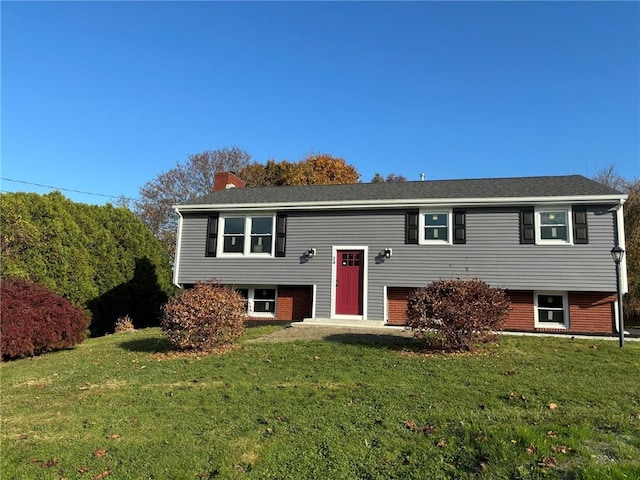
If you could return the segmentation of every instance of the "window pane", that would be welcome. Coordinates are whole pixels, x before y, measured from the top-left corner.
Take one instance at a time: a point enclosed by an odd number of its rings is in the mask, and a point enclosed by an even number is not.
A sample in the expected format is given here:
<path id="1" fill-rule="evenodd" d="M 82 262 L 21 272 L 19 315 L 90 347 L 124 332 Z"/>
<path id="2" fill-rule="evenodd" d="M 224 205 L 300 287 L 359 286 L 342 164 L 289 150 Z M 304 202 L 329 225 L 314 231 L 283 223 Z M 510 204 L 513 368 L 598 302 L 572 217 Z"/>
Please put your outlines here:
<path id="1" fill-rule="evenodd" d="M 448 216 L 446 213 L 436 214 L 431 214 L 427 213 L 429 214 L 425 214 L 425 226 L 447 226 L 447 220 Z"/>
<path id="2" fill-rule="evenodd" d="M 538 295 L 538 304 L 539 308 L 556 308 L 563 309 L 563 295 Z"/>
<path id="3" fill-rule="evenodd" d="M 252 218 L 251 233 L 254 234 L 272 234 L 273 221 L 272 217 L 258 217 L 256 218 Z"/>
<path id="4" fill-rule="evenodd" d="M 540 215 L 541 225 L 566 225 L 566 211 L 552 211 L 550 212 L 541 212 Z"/>
<path id="5" fill-rule="evenodd" d="M 550 239 L 567 240 L 567 230 L 566 226 L 541 226 L 541 239 Z"/>
<path id="6" fill-rule="evenodd" d="M 226 253 L 242 253 L 244 249 L 244 236 L 224 236 L 224 244 L 223 251 Z"/>
<path id="7" fill-rule="evenodd" d="M 425 230 L 425 240 L 435 240 L 448 241 L 448 229 L 445 227 L 440 227 L 436 228 L 432 227 L 427 227 Z"/>
<path id="8" fill-rule="evenodd" d="M 256 300 L 254 303 L 254 312 L 261 313 L 275 313 L 275 301 Z"/>
<path id="9" fill-rule="evenodd" d="M 225 218 L 224 223 L 224 234 L 244 234 L 245 222 L 245 218 Z"/>
<path id="10" fill-rule="evenodd" d="M 538 321 L 541 323 L 557 323 L 564 324 L 564 310 L 547 310 L 538 308 Z"/>
<path id="11" fill-rule="evenodd" d="M 275 289 L 256 289 L 254 293 L 254 298 L 260 300 L 275 300 Z"/>
<path id="12" fill-rule="evenodd" d="M 270 236 L 251 236 L 251 253 L 271 253 L 271 249 L 272 237 Z"/>

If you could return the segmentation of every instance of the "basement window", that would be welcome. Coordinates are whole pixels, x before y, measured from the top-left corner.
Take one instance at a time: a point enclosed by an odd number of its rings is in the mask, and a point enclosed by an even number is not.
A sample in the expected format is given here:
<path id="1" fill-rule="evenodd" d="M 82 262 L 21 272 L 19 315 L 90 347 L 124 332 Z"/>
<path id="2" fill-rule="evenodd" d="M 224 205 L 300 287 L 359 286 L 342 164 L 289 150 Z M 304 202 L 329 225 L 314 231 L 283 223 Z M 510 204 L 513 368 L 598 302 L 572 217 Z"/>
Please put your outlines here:
<path id="1" fill-rule="evenodd" d="M 568 297 L 566 292 L 534 292 L 535 328 L 568 328 L 569 324 L 569 316 Z"/>
<path id="2" fill-rule="evenodd" d="M 251 288 L 235 288 L 247 301 L 247 314 L 251 317 L 258 317 L 275 318 L 276 306 L 277 290 L 273 287 L 255 287 Z"/>

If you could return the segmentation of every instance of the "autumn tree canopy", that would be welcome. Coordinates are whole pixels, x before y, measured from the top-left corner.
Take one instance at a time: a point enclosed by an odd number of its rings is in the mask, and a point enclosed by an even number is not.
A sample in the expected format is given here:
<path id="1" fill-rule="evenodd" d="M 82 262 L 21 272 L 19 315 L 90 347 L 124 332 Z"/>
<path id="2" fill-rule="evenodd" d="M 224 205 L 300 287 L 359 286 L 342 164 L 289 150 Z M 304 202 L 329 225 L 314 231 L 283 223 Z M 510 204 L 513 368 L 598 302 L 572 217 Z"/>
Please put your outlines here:
<path id="1" fill-rule="evenodd" d="M 173 168 L 160 174 L 154 179 L 146 183 L 140 190 L 140 197 L 134 204 L 134 210 L 137 215 L 166 247 L 173 256 L 175 249 L 177 230 L 177 216 L 171 206 L 213 192 L 214 178 L 215 173 L 226 171 L 239 172 L 251 162 L 251 155 L 236 146 L 217 150 L 212 150 L 190 155 L 185 163 L 179 163 Z"/>
<path id="2" fill-rule="evenodd" d="M 344 159 L 327 154 L 314 154 L 299 162 L 280 161 L 270 160 L 264 165 L 259 163 L 250 164 L 241 171 L 239 176 L 250 186 L 314 185 L 345 184 L 357 183 L 360 175 L 354 166 L 347 164 Z"/>
<path id="3" fill-rule="evenodd" d="M 264 186 L 326 184 L 336 184 L 357 183 L 360 177 L 355 167 L 346 163 L 345 159 L 327 154 L 314 154 L 299 162 L 269 160 L 266 164 L 251 162 L 251 155 L 237 147 L 231 147 L 190 155 L 185 163 L 179 163 L 173 168 L 161 174 L 144 185 L 140 190 L 140 199 L 134 203 L 134 211 L 174 256 L 177 231 L 177 216 L 173 210 L 172 206 L 213 192 L 215 172 L 232 171 L 246 182 L 247 187 Z M 29 234 L 26 229 L 23 234 Z"/>
<path id="4" fill-rule="evenodd" d="M 624 205 L 625 240 L 625 244 L 629 291 L 624 303 L 626 316 L 640 319 L 640 179 L 628 180 L 618 175 L 613 164 L 595 173 L 594 180 L 628 194 L 628 199 Z"/>

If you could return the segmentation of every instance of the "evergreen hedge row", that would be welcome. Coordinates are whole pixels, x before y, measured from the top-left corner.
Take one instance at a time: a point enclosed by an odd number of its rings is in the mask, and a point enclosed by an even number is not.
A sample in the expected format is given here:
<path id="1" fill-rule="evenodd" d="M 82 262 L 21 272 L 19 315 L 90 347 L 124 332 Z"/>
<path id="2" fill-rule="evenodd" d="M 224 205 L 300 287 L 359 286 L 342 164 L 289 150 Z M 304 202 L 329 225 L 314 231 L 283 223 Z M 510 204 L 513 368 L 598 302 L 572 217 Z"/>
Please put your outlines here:
<path id="1" fill-rule="evenodd" d="M 47 287 L 56 293 L 90 311 L 92 318 L 90 329 L 93 336 L 112 331 L 118 317 L 129 315 L 137 328 L 159 325 L 162 305 L 172 293 L 170 259 L 165 247 L 157 240 L 146 226 L 129 209 L 108 204 L 100 206 L 72 202 L 59 192 L 43 195 L 22 192 L 0 194 L 0 227 L 1 231 L 0 274 L 1 278 L 21 278 Z"/>

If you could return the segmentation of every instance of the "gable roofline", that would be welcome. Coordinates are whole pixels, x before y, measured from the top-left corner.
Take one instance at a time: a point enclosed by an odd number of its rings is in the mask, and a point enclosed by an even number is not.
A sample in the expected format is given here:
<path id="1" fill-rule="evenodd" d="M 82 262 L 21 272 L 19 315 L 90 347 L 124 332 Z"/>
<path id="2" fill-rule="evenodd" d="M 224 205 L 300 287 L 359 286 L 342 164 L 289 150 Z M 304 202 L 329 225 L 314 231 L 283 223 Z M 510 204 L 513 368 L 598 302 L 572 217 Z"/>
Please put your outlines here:
<path id="1" fill-rule="evenodd" d="M 333 210 L 387 208 L 413 208 L 431 206 L 480 206 L 575 204 L 623 204 L 627 195 L 579 175 L 564 176 L 528 177 L 449 180 L 438 180 L 411 182 L 328 185 L 258 187 L 221 191 L 198 198 L 184 204 L 174 205 L 174 209 L 179 212 L 250 210 L 308 210 L 329 209 Z"/>

